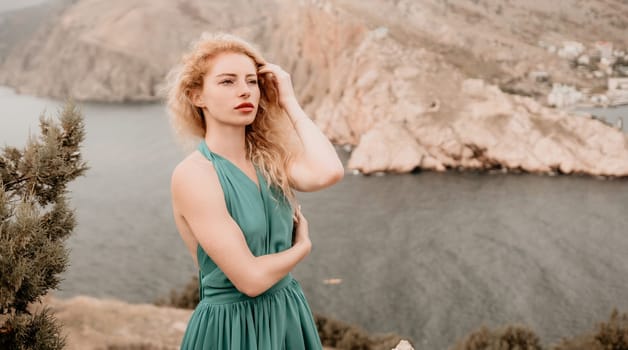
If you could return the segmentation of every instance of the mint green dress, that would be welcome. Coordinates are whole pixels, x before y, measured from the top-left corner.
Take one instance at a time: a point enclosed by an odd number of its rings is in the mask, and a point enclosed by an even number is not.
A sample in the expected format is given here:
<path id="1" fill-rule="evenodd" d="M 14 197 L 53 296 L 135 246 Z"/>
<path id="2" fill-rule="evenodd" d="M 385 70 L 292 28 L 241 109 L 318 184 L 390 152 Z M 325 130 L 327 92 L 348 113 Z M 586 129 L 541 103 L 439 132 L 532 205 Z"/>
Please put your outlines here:
<path id="1" fill-rule="evenodd" d="M 316 326 L 306 299 L 298 282 L 289 274 L 261 295 L 251 298 L 238 291 L 231 282 L 198 244 L 197 255 L 199 267 L 200 301 L 191 316 L 181 344 L 181 350 L 279 350 L 322 349 Z M 212 162 L 220 181 L 228 211 L 242 230 L 249 248 L 255 256 L 277 253 L 291 247 L 293 221 L 291 206 L 279 190 L 268 185 L 257 167 L 256 171 L 259 187 L 244 173 L 230 161 L 210 151 L 203 139 L 198 147 L 199 151 Z"/>

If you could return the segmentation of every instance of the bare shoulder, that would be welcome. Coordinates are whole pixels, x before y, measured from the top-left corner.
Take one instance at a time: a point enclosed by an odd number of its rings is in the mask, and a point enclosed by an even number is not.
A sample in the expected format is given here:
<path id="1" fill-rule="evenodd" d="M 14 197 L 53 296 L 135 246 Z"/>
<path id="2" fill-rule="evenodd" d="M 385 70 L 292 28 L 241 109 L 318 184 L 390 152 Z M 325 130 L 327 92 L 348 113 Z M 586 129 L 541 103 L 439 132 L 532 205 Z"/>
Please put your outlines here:
<path id="1" fill-rule="evenodd" d="M 210 199 L 216 192 L 221 190 L 217 175 L 212 163 L 196 150 L 182 160 L 173 170 L 171 178 L 171 191 L 173 202 L 183 201 L 198 196 Z"/>
<path id="2" fill-rule="evenodd" d="M 187 156 L 175 167 L 173 171 L 172 176 L 173 181 L 177 181 L 181 178 L 185 179 L 203 174 L 207 174 L 209 172 L 215 172 L 212 165 L 211 161 L 206 158 L 198 151 L 194 151 Z"/>

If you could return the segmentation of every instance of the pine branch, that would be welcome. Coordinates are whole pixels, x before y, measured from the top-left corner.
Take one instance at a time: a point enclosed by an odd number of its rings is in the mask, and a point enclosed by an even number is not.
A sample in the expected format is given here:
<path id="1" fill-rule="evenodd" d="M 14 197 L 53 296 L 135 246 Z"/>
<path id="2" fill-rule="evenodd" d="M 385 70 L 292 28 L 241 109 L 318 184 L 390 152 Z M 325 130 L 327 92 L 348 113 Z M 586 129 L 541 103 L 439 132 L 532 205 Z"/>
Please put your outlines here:
<path id="1" fill-rule="evenodd" d="M 13 187 L 22 183 L 26 181 L 28 181 L 32 179 L 32 177 L 26 176 L 25 176 L 10 182 L 6 183 L 3 184 L 3 185 L 5 192 L 14 191 L 14 189 Z"/>
<path id="2" fill-rule="evenodd" d="M 28 306 L 52 289 L 56 289 L 61 280 L 60 275 L 68 265 L 68 250 L 64 245 L 65 240 L 74 229 L 76 222 L 73 211 L 66 200 L 67 184 L 87 170 L 86 162 L 82 162 L 80 148 L 84 138 L 84 127 L 82 115 L 74 105 L 68 103 L 59 114 L 59 122 L 40 117 L 40 137 L 30 138 L 23 150 L 6 146 L 0 158 L 0 311 L 0 349 L 62 349 L 64 341 L 60 334 L 60 327 L 48 310 L 32 315 L 28 310 Z"/>

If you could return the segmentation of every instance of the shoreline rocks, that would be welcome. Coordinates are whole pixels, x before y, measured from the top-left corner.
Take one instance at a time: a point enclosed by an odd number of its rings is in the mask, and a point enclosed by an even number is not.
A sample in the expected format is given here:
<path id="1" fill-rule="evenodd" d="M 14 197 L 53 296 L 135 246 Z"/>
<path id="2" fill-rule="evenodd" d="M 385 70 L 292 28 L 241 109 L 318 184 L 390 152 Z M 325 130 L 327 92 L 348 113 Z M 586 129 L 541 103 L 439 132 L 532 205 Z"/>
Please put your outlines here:
<path id="1" fill-rule="evenodd" d="M 597 120 L 570 115 L 543 106 L 529 98 L 504 94 L 497 87 L 488 85 L 480 80 L 464 80 L 461 87 L 467 102 L 451 122 L 444 124 L 431 120 L 426 116 L 413 122 L 380 124 L 364 135 L 351 155 L 348 167 L 367 173 L 380 171 L 406 172 L 418 168 L 439 171 L 455 168 L 474 170 L 486 170 L 499 169 L 540 173 L 585 174 L 596 176 L 628 176 L 628 138 L 624 133 Z"/>

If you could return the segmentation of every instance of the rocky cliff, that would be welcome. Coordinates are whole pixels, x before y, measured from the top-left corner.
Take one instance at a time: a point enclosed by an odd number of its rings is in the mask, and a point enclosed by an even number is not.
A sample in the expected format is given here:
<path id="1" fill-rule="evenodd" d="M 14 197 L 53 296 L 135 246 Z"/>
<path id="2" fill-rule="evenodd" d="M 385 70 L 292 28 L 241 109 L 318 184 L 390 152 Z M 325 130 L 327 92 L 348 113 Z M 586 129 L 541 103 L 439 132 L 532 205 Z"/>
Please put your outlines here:
<path id="1" fill-rule="evenodd" d="M 602 89 L 606 81 L 602 77 L 577 73 L 571 62 L 547 47 L 559 48 L 569 39 L 591 44 L 604 39 L 617 47 L 628 47 L 628 4 L 619 0 L 597 1 L 572 0 L 553 3 L 545 1 L 507 2 L 495 0 L 407 0 L 385 1 L 314 0 L 216 1 L 78 0 L 55 20 L 26 43 L 12 50 L 0 70 L 0 83 L 16 87 L 19 92 L 56 97 L 72 96 L 80 100 L 113 101 L 151 101 L 160 99 L 160 84 L 185 47 L 203 31 L 229 31 L 253 41 L 273 60 L 291 72 L 298 93 L 309 114 L 334 142 L 354 148 L 348 167 L 367 173 L 382 171 L 406 172 L 415 169 L 493 169 L 553 173 L 579 173 L 628 177 L 628 143 L 624 134 L 593 119 L 576 117 L 544 106 L 552 83 L 565 83 L 584 89 Z"/>

